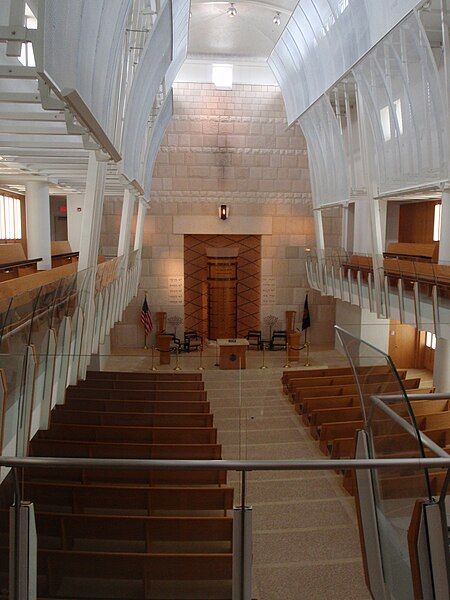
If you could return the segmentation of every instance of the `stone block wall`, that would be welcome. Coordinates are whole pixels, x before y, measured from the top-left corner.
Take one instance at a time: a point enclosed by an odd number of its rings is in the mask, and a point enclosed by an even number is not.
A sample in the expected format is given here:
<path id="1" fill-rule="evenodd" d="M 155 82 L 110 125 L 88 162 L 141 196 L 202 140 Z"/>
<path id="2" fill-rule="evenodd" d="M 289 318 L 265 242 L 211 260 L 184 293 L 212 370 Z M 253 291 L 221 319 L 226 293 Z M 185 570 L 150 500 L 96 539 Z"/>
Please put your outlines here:
<path id="1" fill-rule="evenodd" d="M 218 207 L 223 203 L 230 207 L 230 219 L 226 233 L 263 233 L 256 231 L 240 231 L 244 223 L 251 225 L 253 217 L 268 217 L 271 233 L 263 234 L 261 239 L 262 321 L 270 313 L 280 318 L 280 328 L 284 327 L 285 310 L 296 310 L 300 320 L 305 296 L 308 291 L 303 247 L 315 244 L 306 143 L 299 128 L 286 129 L 285 113 L 281 94 L 277 86 L 235 85 L 231 91 L 216 90 L 212 84 L 177 83 L 174 89 L 174 116 L 163 140 L 155 166 L 151 206 L 146 219 L 144 233 L 142 273 L 139 296 L 126 311 L 123 321 L 115 327 L 112 338 L 113 346 L 142 347 L 142 331 L 138 321 L 144 290 L 148 291 L 148 299 L 152 311 L 164 310 L 170 315 L 184 316 L 184 306 L 170 289 L 184 278 L 184 235 L 176 228 L 176 218 L 183 216 L 195 217 L 196 230 L 183 233 L 209 234 L 206 221 L 218 216 Z M 333 345 L 334 301 L 310 292 L 309 300 L 312 323 L 312 338 L 317 345 Z M 101 240 L 103 253 L 114 254 L 117 245 L 121 206 L 121 198 L 106 197 Z"/>

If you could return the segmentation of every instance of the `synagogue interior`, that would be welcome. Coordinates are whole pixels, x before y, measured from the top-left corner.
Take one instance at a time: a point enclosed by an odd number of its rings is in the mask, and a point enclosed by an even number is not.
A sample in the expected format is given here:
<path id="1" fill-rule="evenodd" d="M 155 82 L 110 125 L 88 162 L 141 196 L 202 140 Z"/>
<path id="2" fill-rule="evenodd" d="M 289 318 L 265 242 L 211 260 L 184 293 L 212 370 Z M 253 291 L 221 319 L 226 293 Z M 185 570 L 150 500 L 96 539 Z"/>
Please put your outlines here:
<path id="1" fill-rule="evenodd" d="M 450 585 L 450 0 L 0 0 L 0 600 L 449 600 Z"/>

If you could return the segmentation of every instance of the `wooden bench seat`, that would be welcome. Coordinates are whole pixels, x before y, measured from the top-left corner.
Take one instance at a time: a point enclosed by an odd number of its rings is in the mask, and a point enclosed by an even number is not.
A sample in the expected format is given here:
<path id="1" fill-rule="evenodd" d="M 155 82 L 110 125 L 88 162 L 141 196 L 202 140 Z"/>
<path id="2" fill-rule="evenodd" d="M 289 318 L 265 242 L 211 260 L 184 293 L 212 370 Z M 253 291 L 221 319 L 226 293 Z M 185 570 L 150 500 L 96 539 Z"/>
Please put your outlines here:
<path id="1" fill-rule="evenodd" d="M 70 399 L 75 398 L 82 398 L 103 399 L 112 400 L 116 399 L 121 400 L 132 400 L 155 401 L 165 402 L 172 401 L 194 401 L 205 402 L 207 397 L 205 390 L 135 390 L 133 389 L 123 390 L 94 389 L 76 388 L 68 388 L 66 392 L 66 398 Z"/>
<path id="2" fill-rule="evenodd" d="M 126 391 L 130 389 L 135 390 L 204 390 L 204 382 L 192 380 L 183 381 L 171 380 L 86 380 L 75 386 L 69 386 L 69 389 L 82 389 L 95 390 L 99 389 L 108 390 L 124 390 Z"/>
<path id="3" fill-rule="evenodd" d="M 122 371 L 118 372 L 104 371 L 97 371 L 89 370 L 87 373 L 87 380 L 135 380 L 139 381 L 144 380 L 158 380 L 169 381 L 173 380 L 178 381 L 202 381 L 202 374 L 198 372 L 193 372 L 173 373 L 169 371 L 147 372 L 128 372 Z"/>
<path id="4" fill-rule="evenodd" d="M 212 427 L 213 423 L 213 415 L 205 413 L 155 413 L 88 411 L 72 410 L 68 409 L 64 406 L 57 406 L 51 416 L 51 423 L 68 423 L 90 425 L 110 425 L 160 427 Z"/>
<path id="5" fill-rule="evenodd" d="M 92 586 L 95 591 L 99 578 L 111 581 L 127 580 L 142 582 L 142 598 L 150 598 L 151 581 L 181 581 L 226 580 L 231 579 L 232 569 L 232 553 L 226 553 L 185 554 L 179 553 L 172 554 L 166 553 L 118 553 L 51 550 L 45 549 L 38 552 L 38 570 L 46 575 L 46 583 L 40 582 L 40 593 L 60 597 L 59 590 L 65 579 L 70 578 L 70 587 L 73 587 L 73 579 L 93 580 Z"/>
<path id="6" fill-rule="evenodd" d="M 336 406 L 324 408 L 313 408 L 309 407 L 310 412 L 306 413 L 308 418 L 308 422 L 312 436 L 317 438 L 318 432 L 322 423 L 327 422 L 338 422 L 358 419 L 362 418 L 362 413 L 359 399 L 355 398 L 354 400 L 349 402 L 350 406 Z M 432 415 L 441 412 L 445 412 L 449 410 L 449 400 L 425 400 L 423 401 L 413 401 L 412 406 L 416 416 Z M 396 410 L 395 405 L 390 407 Z"/>
<path id="7" fill-rule="evenodd" d="M 219 469 L 187 471 L 177 470 L 122 470 L 78 468 L 61 468 L 55 469 L 48 467 L 36 467 L 30 470 L 25 470 L 25 475 L 28 480 L 34 479 L 42 481 L 55 481 L 90 484 L 95 483 L 114 484 L 121 485 L 125 484 L 183 486 L 225 485 L 227 481 L 227 472 Z"/>
<path id="8" fill-rule="evenodd" d="M 233 521 L 232 517 L 222 516 L 149 516 L 141 515 L 127 516 L 82 514 L 35 511 L 37 532 L 42 547 L 55 547 L 55 541 L 47 538 L 56 538 L 60 550 L 76 550 L 76 540 L 81 538 L 90 540 L 90 548 L 96 550 L 94 542 L 99 541 L 110 540 L 116 542 L 125 541 L 126 545 L 118 550 L 129 551 L 129 542 L 134 542 L 142 546 L 142 551 L 149 552 L 152 548 L 152 543 L 160 541 L 169 541 L 192 542 L 196 541 L 213 542 L 222 541 L 227 542 L 231 552 L 231 545 Z M 9 533 L 8 529 L 9 513 L 8 509 L 0 509 L 0 533 L 7 538 Z"/>
<path id="9" fill-rule="evenodd" d="M 76 263 L 78 262 L 79 252 L 74 252 L 72 249 L 68 240 L 61 241 L 51 241 L 51 248 L 52 268 L 58 267 L 67 264 Z"/>
<path id="10" fill-rule="evenodd" d="M 48 507 L 57 506 L 62 507 L 66 512 L 81 513 L 85 512 L 102 514 L 126 507 L 128 514 L 144 514 L 151 515 L 158 511 L 177 511 L 182 510 L 195 514 L 199 511 L 218 511 L 223 513 L 233 507 L 233 489 L 226 486 L 217 487 L 181 486 L 156 486 L 123 484 L 117 485 L 93 483 L 86 485 L 79 483 L 51 481 L 32 481 L 26 480 L 24 484 L 24 496 L 35 503 L 37 510 L 48 510 Z"/>
<path id="11" fill-rule="evenodd" d="M 347 385 L 342 385 L 323 387 L 316 387 L 302 388 L 295 392 L 295 405 L 301 405 L 301 413 L 306 412 L 307 403 L 306 399 L 317 397 L 357 395 L 358 391 L 357 384 L 349 384 Z M 387 383 L 370 383 L 364 386 L 364 394 L 377 394 L 394 393 L 400 390 L 397 382 L 390 381 Z M 420 382 L 420 378 L 412 378 L 403 380 L 404 389 L 409 390 L 419 388 Z"/>
<path id="12" fill-rule="evenodd" d="M 38 432 L 35 439 L 41 440 L 50 439 L 104 441 L 122 443 L 144 443 L 163 444 L 167 443 L 182 444 L 206 444 L 217 443 L 217 429 L 210 427 L 162 427 L 119 425 L 96 425 L 65 423 L 54 423 L 50 430 L 43 430 Z"/>
<path id="13" fill-rule="evenodd" d="M 155 459 L 175 459 L 192 460 L 221 459 L 221 445 L 215 444 L 178 444 L 168 443 L 164 444 L 150 443 L 127 443 L 115 442 L 75 441 L 60 439 L 33 439 L 30 443 L 30 456 L 53 456 L 83 458 L 116 458 Z"/>
<path id="14" fill-rule="evenodd" d="M 131 400 L 109 399 L 93 399 L 80 397 L 82 398 L 72 398 L 66 399 L 65 407 L 72 410 L 103 412 L 126 412 L 147 413 L 151 414 L 158 413 L 171 413 L 176 414 L 185 413 L 210 414 L 210 403 L 206 402 L 179 400 L 168 401 L 160 400 Z"/>
<path id="15" fill-rule="evenodd" d="M 27 258 L 21 243 L 2 243 L 0 246 L 0 282 L 6 281 L 31 274 L 37 272 L 37 263 L 43 260 L 40 258 L 35 258 L 29 259 Z"/>
<path id="16" fill-rule="evenodd" d="M 411 260 L 412 258 L 416 261 L 438 262 L 439 245 L 437 242 L 425 243 L 414 243 L 396 242 L 394 243 L 390 243 L 384 255 L 385 258 L 394 258 Z"/>
<path id="17" fill-rule="evenodd" d="M 321 376 L 329 377 L 347 375 L 352 375 L 353 371 L 351 367 L 329 367 L 331 368 L 291 370 L 284 371 L 282 377 L 282 383 L 286 394 L 289 388 L 291 380 L 313 377 L 323 377 Z M 374 366 L 360 367 L 357 370 L 361 373 L 367 372 L 372 373 L 386 373 L 390 372 L 389 368 L 385 365 L 378 365 Z"/>
<path id="18" fill-rule="evenodd" d="M 355 379 L 353 375 L 339 375 L 341 376 L 312 378 L 306 378 L 298 380 L 292 380 L 290 384 L 291 399 L 295 402 L 296 392 L 300 391 L 305 388 L 309 388 L 328 387 L 355 384 Z M 364 377 L 364 384 L 394 381 L 394 378 L 385 373 L 375 374 L 369 374 Z M 399 371 L 399 376 L 403 381 L 406 377 L 407 371 L 404 370 Z"/>

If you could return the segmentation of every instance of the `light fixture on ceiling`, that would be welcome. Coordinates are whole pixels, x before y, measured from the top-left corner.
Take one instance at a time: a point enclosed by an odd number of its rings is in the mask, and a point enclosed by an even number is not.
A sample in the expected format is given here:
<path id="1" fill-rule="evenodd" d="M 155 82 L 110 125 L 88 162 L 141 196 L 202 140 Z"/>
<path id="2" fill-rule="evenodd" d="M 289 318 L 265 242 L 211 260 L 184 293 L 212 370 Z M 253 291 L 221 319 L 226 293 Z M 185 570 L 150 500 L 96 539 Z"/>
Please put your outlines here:
<path id="1" fill-rule="evenodd" d="M 273 18 L 273 22 L 276 26 L 280 26 L 281 22 L 280 12 L 276 12 L 275 16 Z"/>
<path id="2" fill-rule="evenodd" d="M 230 6 L 228 7 L 227 12 L 228 16 L 233 17 L 235 17 L 237 14 L 237 10 L 233 2 L 230 2 Z"/>

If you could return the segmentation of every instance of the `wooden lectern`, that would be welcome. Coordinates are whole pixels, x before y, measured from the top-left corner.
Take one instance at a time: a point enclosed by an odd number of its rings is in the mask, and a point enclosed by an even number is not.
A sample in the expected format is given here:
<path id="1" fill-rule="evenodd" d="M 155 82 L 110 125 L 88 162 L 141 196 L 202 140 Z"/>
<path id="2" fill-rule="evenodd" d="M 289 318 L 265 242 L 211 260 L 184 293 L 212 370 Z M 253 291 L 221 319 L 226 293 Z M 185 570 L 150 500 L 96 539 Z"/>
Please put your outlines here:
<path id="1" fill-rule="evenodd" d="M 301 331 L 296 332 L 288 333 L 288 343 L 289 347 L 288 352 L 288 357 L 289 361 L 295 362 L 300 360 L 300 352 L 299 348 L 301 347 Z"/>
<path id="2" fill-rule="evenodd" d="M 157 347 L 160 351 L 160 359 L 159 364 L 161 365 L 170 364 L 171 355 L 169 349 L 170 351 L 170 346 L 172 339 L 172 335 L 161 334 L 157 334 L 156 339 Z"/>
<path id="3" fill-rule="evenodd" d="M 219 366 L 222 370 L 246 368 L 246 353 L 249 343 L 247 339 L 241 338 L 243 339 L 218 339 L 217 341 L 220 350 L 219 359 Z"/>

